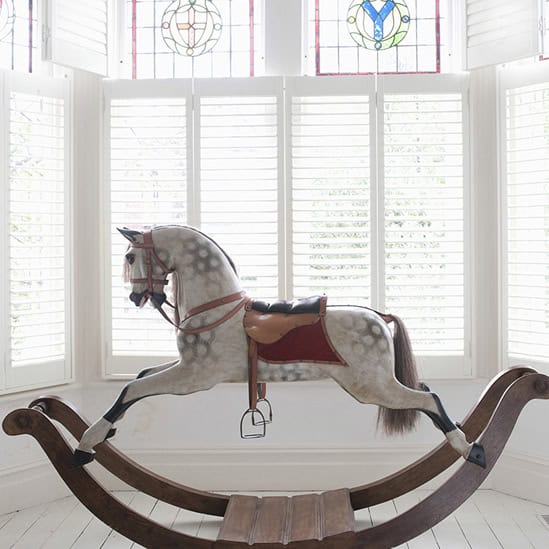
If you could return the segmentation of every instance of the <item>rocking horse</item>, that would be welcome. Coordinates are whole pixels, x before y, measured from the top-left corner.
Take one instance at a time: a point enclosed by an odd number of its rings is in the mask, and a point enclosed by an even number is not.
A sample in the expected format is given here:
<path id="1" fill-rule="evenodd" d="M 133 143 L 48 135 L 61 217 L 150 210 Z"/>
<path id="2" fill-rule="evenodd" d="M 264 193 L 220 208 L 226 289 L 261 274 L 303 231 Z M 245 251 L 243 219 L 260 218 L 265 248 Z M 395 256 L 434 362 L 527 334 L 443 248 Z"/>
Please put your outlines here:
<path id="1" fill-rule="evenodd" d="M 4 419 L 3 428 L 9 434 L 33 434 L 71 490 L 95 515 L 127 537 L 147 547 L 223 548 L 255 546 L 269 548 L 327 548 L 392 547 L 416 536 L 446 517 L 473 493 L 495 464 L 523 406 L 533 398 L 549 398 L 549 378 L 525 367 L 511 368 L 495 378 L 462 426 L 449 418 L 439 397 L 419 381 L 405 325 L 396 315 L 379 313 L 363 306 L 328 306 L 326 295 L 299 301 L 268 303 L 251 299 L 243 292 L 232 260 L 212 238 L 188 226 L 167 226 L 144 232 L 127 229 L 118 229 L 130 243 L 125 258 L 125 274 L 132 287 L 130 300 L 139 308 L 149 301 L 176 327 L 179 360 L 146 369 L 124 387 L 110 409 L 90 426 L 71 405 L 56 397 L 41 397 L 25 409 L 15 410 Z M 149 396 L 163 394 L 183 395 L 210 389 L 218 383 L 248 382 L 248 405 L 240 421 L 241 438 L 263 437 L 272 418 L 271 406 L 266 397 L 266 382 L 313 380 L 331 378 L 359 402 L 379 405 L 379 423 L 389 435 L 413 430 L 420 411 L 427 415 L 446 438 L 446 442 L 414 464 L 393 475 L 369 485 L 295 497 L 257 497 L 208 493 L 176 484 L 138 466 L 105 441 L 116 433 L 114 425 L 134 403 Z M 125 482 L 150 495 L 186 509 L 225 517 L 217 540 L 206 540 L 170 530 L 133 512 L 105 491 L 83 466 L 94 459 Z M 432 495 L 395 519 L 360 531 L 355 529 L 354 511 L 392 499 L 426 483 L 462 456 L 466 463 Z M 80 443 L 74 452 L 51 420 L 62 423 Z M 168 303 L 165 291 L 169 275 L 174 276 L 174 304 Z M 174 308 L 173 321 L 163 309 L 166 304 Z"/>

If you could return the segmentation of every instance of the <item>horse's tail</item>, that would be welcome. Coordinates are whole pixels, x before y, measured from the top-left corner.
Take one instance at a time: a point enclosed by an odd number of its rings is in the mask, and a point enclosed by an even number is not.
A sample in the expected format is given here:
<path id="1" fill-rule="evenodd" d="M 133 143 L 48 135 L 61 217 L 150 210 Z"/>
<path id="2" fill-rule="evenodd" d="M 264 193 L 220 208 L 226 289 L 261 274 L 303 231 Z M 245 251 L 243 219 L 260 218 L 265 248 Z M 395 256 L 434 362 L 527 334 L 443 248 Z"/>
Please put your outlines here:
<path id="1" fill-rule="evenodd" d="M 412 351 L 411 344 L 408 334 L 403 322 L 399 317 L 392 315 L 381 315 L 386 322 L 394 322 L 395 327 L 393 336 L 395 365 L 395 376 L 400 383 L 410 388 L 420 390 L 421 386 L 419 382 L 416 364 Z M 419 411 L 412 409 L 392 409 L 380 406 L 379 408 L 377 424 L 382 427 L 386 434 L 401 434 L 413 430 L 416 426 L 419 416 Z"/>

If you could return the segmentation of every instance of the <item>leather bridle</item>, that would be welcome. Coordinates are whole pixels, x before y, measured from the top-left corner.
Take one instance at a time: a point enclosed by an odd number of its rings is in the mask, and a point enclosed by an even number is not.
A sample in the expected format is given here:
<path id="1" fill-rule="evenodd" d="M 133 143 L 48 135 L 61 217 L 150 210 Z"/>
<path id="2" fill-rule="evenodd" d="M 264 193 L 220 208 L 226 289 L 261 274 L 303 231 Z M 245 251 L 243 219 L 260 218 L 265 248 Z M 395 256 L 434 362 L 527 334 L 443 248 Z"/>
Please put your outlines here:
<path id="1" fill-rule="evenodd" d="M 131 242 L 131 247 L 144 249 L 146 272 L 145 278 L 130 278 L 129 281 L 133 284 L 141 283 L 146 285 L 145 291 L 138 294 L 133 291 L 130 295 L 130 300 L 138 306 L 142 304 L 142 300 L 150 298 L 152 303 L 161 313 L 167 319 L 173 324 L 161 306 L 165 303 L 174 309 L 176 317 L 176 321 L 178 324 L 177 298 L 175 306 L 167 301 L 165 293 L 159 293 L 154 291 L 154 285 L 160 285 L 164 286 L 168 284 L 167 275 L 173 273 L 173 270 L 167 267 L 163 261 L 159 258 L 155 250 L 151 231 L 147 231 L 143 233 L 143 243 Z M 162 278 L 154 278 L 153 271 L 154 263 L 160 268 L 164 277 Z"/>
<path id="2" fill-rule="evenodd" d="M 144 249 L 145 253 L 146 278 L 129 278 L 130 283 L 141 283 L 146 284 L 145 292 L 138 294 L 132 293 L 129 298 L 138 305 L 146 298 L 150 298 L 154 306 L 169 323 L 179 330 L 185 333 L 196 334 L 213 329 L 232 317 L 246 304 L 247 300 L 244 290 L 200 305 L 188 311 L 182 321 L 179 314 L 176 279 L 174 279 L 174 298 L 175 304 L 173 305 L 167 300 L 165 294 L 154 292 L 154 285 L 167 285 L 169 281 L 165 278 L 158 279 L 153 277 L 153 270 L 154 264 L 158 265 L 165 276 L 175 271 L 168 268 L 155 252 L 151 231 L 143 232 L 143 243 L 132 242 L 132 247 Z M 183 328 L 179 325 L 193 316 L 235 301 L 239 301 L 235 306 L 219 319 L 213 323 L 197 328 Z M 162 307 L 164 303 L 174 309 L 174 321 L 169 317 Z"/>

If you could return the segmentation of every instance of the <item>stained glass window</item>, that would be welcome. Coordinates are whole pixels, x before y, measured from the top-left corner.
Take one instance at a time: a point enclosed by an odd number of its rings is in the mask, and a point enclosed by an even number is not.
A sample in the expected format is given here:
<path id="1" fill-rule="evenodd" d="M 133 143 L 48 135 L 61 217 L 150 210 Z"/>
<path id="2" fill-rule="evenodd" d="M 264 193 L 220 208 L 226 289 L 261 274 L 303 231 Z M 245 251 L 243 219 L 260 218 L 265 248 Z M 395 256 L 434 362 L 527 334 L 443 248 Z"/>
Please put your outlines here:
<path id="1" fill-rule="evenodd" d="M 37 35 L 37 24 L 38 0 L 0 0 L 0 67 L 27 72 L 33 72 L 33 59 L 36 54 L 38 40 Z"/>
<path id="2" fill-rule="evenodd" d="M 447 3 L 436 0 L 308 0 L 309 73 L 319 75 L 389 73 L 441 73 L 441 57 L 445 46 L 441 38 L 445 30 Z"/>
<path id="3" fill-rule="evenodd" d="M 221 77 L 255 76 L 260 59 L 257 36 L 261 2 L 257 0 L 126 0 L 127 28 L 126 54 L 122 63 L 122 78 Z"/>

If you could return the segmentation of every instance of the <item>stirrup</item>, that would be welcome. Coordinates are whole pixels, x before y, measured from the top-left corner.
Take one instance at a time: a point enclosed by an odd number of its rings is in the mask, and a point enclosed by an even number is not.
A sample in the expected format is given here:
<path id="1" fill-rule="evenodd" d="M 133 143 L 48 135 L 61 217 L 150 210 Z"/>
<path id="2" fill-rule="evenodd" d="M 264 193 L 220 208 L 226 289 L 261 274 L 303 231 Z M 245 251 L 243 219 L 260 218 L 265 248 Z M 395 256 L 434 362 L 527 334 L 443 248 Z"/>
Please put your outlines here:
<path id="1" fill-rule="evenodd" d="M 272 423 L 273 415 L 272 411 L 272 407 L 269 400 L 265 398 L 258 398 L 256 405 L 256 411 L 260 413 L 263 419 L 258 419 L 256 422 L 256 418 L 254 414 L 252 414 L 252 425 L 257 426 L 264 425 Z M 263 405 L 264 410 L 262 412 L 259 405 Z"/>
<path id="2" fill-rule="evenodd" d="M 240 435 L 242 439 L 247 439 L 264 438 L 266 434 L 266 425 L 267 423 L 263 414 L 258 408 L 254 409 L 250 408 L 246 410 L 242 416 L 240 423 Z M 244 422 L 247 416 L 251 415 L 251 425 L 254 426 L 262 427 L 262 431 L 254 432 L 244 433 Z M 256 422 L 255 414 L 259 414 L 259 418 Z"/>

